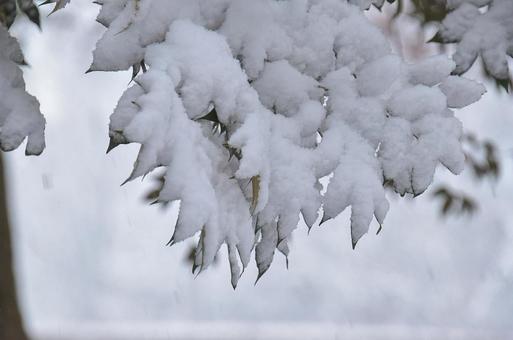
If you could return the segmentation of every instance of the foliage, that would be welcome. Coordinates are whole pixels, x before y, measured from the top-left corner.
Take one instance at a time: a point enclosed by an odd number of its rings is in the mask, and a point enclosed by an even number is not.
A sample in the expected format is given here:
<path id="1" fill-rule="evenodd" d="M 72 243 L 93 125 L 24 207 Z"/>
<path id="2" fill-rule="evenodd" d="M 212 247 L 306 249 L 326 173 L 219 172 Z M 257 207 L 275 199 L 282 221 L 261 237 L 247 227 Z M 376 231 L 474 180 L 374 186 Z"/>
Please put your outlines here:
<path id="1" fill-rule="evenodd" d="M 194 253 L 193 271 L 201 272 L 211 264 L 222 245 L 226 245 L 232 273 L 231 280 L 234 287 L 254 251 L 260 278 L 270 266 L 276 249 L 287 256 L 289 238 L 302 217 L 309 228 L 335 217 L 350 206 L 352 247 L 366 233 L 373 218 L 382 226 L 389 206 L 385 193 L 386 185 L 402 196 L 422 194 L 432 182 L 436 167 L 441 164 L 457 175 L 462 169 L 465 159 L 461 143 L 462 127 L 453 112 L 478 100 L 485 91 L 481 85 L 460 76 L 469 60 L 456 56 L 454 61 L 444 56 L 435 56 L 410 65 L 393 53 L 385 36 L 367 20 L 362 11 L 372 5 L 382 7 L 384 0 L 365 1 L 311 0 L 298 2 L 267 0 L 103 0 L 97 20 L 107 28 L 97 44 L 89 71 L 115 71 L 132 69 L 134 83 L 121 97 L 111 117 L 109 151 L 122 144 L 139 143 L 141 147 L 128 181 L 160 169 L 164 172 L 160 187 L 152 196 L 157 204 L 180 200 L 180 213 L 169 245 L 196 236 L 198 240 Z M 5 100 L 0 103 L 0 113 L 8 118 L 2 125 L 0 143 L 6 151 L 15 148 L 28 136 L 27 151 L 31 154 L 40 153 L 44 146 L 44 122 L 34 99 L 25 92 L 17 62 L 22 62 L 21 50 L 3 27 L 5 38 L 0 45 L 11 47 L 0 54 L 0 83 L 5 91 L 18 91 L 12 104 Z M 478 31 L 466 27 L 456 38 L 452 21 L 462 6 L 476 6 L 468 4 L 453 5 L 442 23 L 441 38 L 461 43 L 458 51 L 479 48 L 493 76 L 504 75 L 489 59 L 482 45 L 466 46 L 467 35 L 481 34 L 495 11 L 492 6 L 478 21 Z M 70 1 L 45 1 L 55 4 L 54 11 L 63 7 Z M 13 18 L 13 8 L 3 12 L 5 18 Z M 15 104 L 25 109 L 14 111 Z M 7 77 L 14 73 L 16 82 Z M 502 29 L 502 22 L 493 28 Z"/>

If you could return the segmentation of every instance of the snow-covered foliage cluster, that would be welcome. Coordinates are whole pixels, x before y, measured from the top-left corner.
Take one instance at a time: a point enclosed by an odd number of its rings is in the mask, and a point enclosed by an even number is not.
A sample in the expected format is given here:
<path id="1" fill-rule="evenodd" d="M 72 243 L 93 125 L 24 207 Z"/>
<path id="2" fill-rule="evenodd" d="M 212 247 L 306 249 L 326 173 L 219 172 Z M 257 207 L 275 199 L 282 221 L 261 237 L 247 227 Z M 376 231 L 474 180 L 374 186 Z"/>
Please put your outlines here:
<path id="1" fill-rule="evenodd" d="M 95 49 L 91 71 L 115 71 L 134 67 L 135 84 L 124 93 L 111 117 L 110 130 L 111 148 L 124 143 L 140 143 L 141 148 L 129 180 L 146 174 L 159 167 L 165 167 L 165 183 L 159 195 L 159 202 L 180 200 L 180 212 L 171 243 L 180 242 L 199 233 L 199 240 L 195 254 L 195 268 L 205 269 L 223 244 L 227 245 L 234 287 L 254 248 L 260 276 L 269 268 L 276 249 L 288 255 L 287 241 L 302 217 L 309 227 L 313 227 L 322 211 L 322 221 L 333 218 L 351 205 L 351 231 L 353 246 L 368 229 L 374 216 L 381 225 L 389 208 L 384 186 L 389 185 L 399 194 L 421 194 L 429 185 L 439 162 L 456 174 L 462 170 L 464 158 L 460 145 L 461 125 L 451 109 L 464 107 L 479 99 L 485 89 L 472 81 L 451 75 L 457 65 L 445 56 L 432 57 L 411 66 L 392 53 L 385 36 L 366 19 L 362 11 L 371 2 L 359 1 L 356 5 L 337 0 L 276 1 L 272 0 L 104 0 L 97 20 L 108 28 Z M 327 175 L 330 179 L 325 192 L 319 180 Z"/>
<path id="2" fill-rule="evenodd" d="M 44 136 L 45 120 L 40 112 L 38 100 L 26 92 L 22 71 L 18 66 L 25 63 L 21 50 L 17 41 L 12 37 L 4 26 L 0 24 L 0 118 L 0 148 L 4 151 L 10 151 L 18 147 L 27 136 L 26 155 L 37 155 L 41 153 L 45 146 Z"/>
<path id="3" fill-rule="evenodd" d="M 444 40 L 461 42 L 454 61 L 444 56 L 430 57 L 416 64 L 408 64 L 392 52 L 385 36 L 367 20 L 362 11 L 372 5 L 382 7 L 384 0 L 308 0 L 288 1 L 264 0 L 97 0 L 102 7 L 97 20 L 108 29 L 97 43 L 90 71 L 115 71 L 133 68 L 134 84 L 124 93 L 111 117 L 109 150 L 120 144 L 139 143 L 141 147 L 129 180 L 145 175 L 160 167 L 165 169 L 164 183 L 157 202 L 180 201 L 180 212 L 171 243 L 179 242 L 199 234 L 194 269 L 208 267 L 223 244 L 227 245 L 234 287 L 254 249 L 260 276 L 270 267 L 276 248 L 287 256 L 290 236 L 302 217 L 308 227 L 335 217 L 350 206 L 352 246 L 366 233 L 373 218 L 381 225 L 389 208 L 384 189 L 389 186 L 399 194 L 419 195 L 431 184 L 437 165 L 442 164 L 455 174 L 462 170 L 464 158 L 460 143 L 462 128 L 452 111 L 478 101 L 485 89 L 473 81 L 453 75 L 464 72 L 480 52 L 490 72 L 501 77 L 507 73 L 506 54 L 511 52 L 513 2 L 502 0 L 449 1 L 447 5 L 451 10 L 439 34 Z M 15 149 L 28 135 L 27 154 L 39 154 L 44 149 L 44 122 L 37 100 L 25 92 L 20 64 L 24 62 L 19 45 L 0 24 L 0 146 L 5 150 Z M 70 0 L 49 0 L 56 11 L 67 5 Z M 5 10 L 2 6 L 0 20 L 6 26 Z M 32 1 L 19 1 L 29 8 Z"/>
<path id="4" fill-rule="evenodd" d="M 470 68 L 480 54 L 486 70 L 494 78 L 500 80 L 510 80 L 508 65 L 508 55 L 513 57 L 513 1 L 509 0 L 447 0 L 447 7 L 450 11 L 442 22 L 441 28 L 437 35 L 438 40 L 447 43 L 457 43 L 457 50 L 453 57 L 456 64 L 455 74 L 462 74 Z"/>
<path id="5" fill-rule="evenodd" d="M 40 111 L 40 105 L 36 98 L 26 92 L 22 69 L 18 66 L 26 64 L 21 50 L 17 40 L 9 34 L 8 29 L 14 22 L 18 14 L 22 13 L 39 26 L 40 15 L 35 2 L 31 0 L 1 0 L 0 5 L 0 123 L 0 150 L 9 151 L 16 149 L 27 137 L 26 155 L 40 155 L 45 147 L 44 131 L 45 127 L 45 120 Z M 55 4 L 54 11 L 62 8 L 71 0 L 47 0 L 40 4 Z"/>
<path id="6" fill-rule="evenodd" d="M 390 2 L 400 3 L 397 6 L 398 12 L 404 6 L 400 4 L 409 3 L 414 6 L 411 14 L 421 19 L 424 24 L 428 22 L 435 22 L 438 27 L 438 32 L 430 41 L 445 44 L 455 44 L 457 50 L 452 57 L 456 64 L 453 74 L 460 75 L 468 71 L 480 55 L 486 75 L 496 80 L 497 83 L 507 89 L 511 87 L 513 83 L 508 67 L 508 56 L 513 57 L 513 1 L 509 0 L 386 0 Z M 378 0 L 353 0 L 363 8 L 367 8 L 373 5 L 381 10 L 384 1 Z"/>

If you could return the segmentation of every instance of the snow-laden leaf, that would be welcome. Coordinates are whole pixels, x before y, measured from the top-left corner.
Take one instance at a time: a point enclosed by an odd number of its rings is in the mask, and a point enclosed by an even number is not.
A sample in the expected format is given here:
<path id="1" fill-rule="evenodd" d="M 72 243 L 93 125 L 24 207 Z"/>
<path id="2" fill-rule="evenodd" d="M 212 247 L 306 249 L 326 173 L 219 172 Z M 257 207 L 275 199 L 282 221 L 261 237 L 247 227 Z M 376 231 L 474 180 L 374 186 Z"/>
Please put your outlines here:
<path id="1" fill-rule="evenodd" d="M 72 0 L 45 0 L 39 5 L 43 5 L 54 4 L 54 6 L 50 14 L 52 14 L 57 11 L 62 9 L 67 6 L 70 2 Z"/>
<path id="2" fill-rule="evenodd" d="M 442 22 L 437 37 L 440 41 L 448 43 L 457 42 L 457 48 L 453 58 L 456 63 L 454 74 L 463 74 L 472 66 L 479 54 L 483 60 L 486 71 L 495 79 L 509 81 L 510 77 L 508 65 L 508 56 L 513 56 L 513 2 L 509 0 L 479 0 L 473 1 L 453 0 L 448 2 L 448 8 L 452 9 Z M 486 10 L 482 8 L 487 5 Z"/>
<path id="3" fill-rule="evenodd" d="M 23 77 L 23 73 L 19 66 L 25 64 L 23 55 L 17 41 L 9 35 L 8 31 L 0 24 L 0 91 L 1 95 L 0 104 L 0 148 L 4 151 L 10 151 L 16 149 L 27 137 L 27 141 L 25 153 L 28 155 L 39 155 L 43 150 L 45 146 L 44 136 L 45 120 L 40 112 L 38 100 L 26 92 Z"/>

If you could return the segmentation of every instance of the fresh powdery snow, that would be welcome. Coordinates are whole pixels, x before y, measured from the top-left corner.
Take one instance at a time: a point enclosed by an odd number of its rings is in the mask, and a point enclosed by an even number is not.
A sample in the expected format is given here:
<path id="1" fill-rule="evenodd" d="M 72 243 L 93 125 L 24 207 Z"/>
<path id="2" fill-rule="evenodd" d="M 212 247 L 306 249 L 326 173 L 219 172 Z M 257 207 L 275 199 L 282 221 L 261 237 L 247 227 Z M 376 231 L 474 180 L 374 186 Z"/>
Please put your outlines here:
<path id="1" fill-rule="evenodd" d="M 109 150 L 121 144 L 138 143 L 141 147 L 129 180 L 145 175 L 160 167 L 165 169 L 165 183 L 156 202 L 180 201 L 180 212 L 170 245 L 194 236 L 198 239 L 193 270 L 200 272 L 209 266 L 222 245 L 226 243 L 234 288 L 254 249 L 260 276 L 270 267 L 276 249 L 287 256 L 290 237 L 302 217 L 309 228 L 336 216 L 350 206 L 352 246 L 366 233 L 374 217 L 381 226 L 389 208 L 384 187 L 389 186 L 401 195 L 423 193 L 432 182 L 436 167 L 441 164 L 456 174 L 463 170 L 464 157 L 460 143 L 462 128 L 452 109 L 466 106 L 478 100 L 485 91 L 481 85 L 453 74 L 466 70 L 479 51 L 491 71 L 500 76 L 507 72 L 506 53 L 511 53 L 512 18 L 498 9 L 501 5 L 511 12 L 512 2 L 506 0 L 484 1 L 449 1 L 454 10 L 443 23 L 441 35 L 460 42 L 454 61 L 446 56 L 435 56 L 410 65 L 392 51 L 384 34 L 368 21 L 363 11 L 371 5 L 381 6 L 384 0 L 307 0 L 287 1 L 265 0 L 101 0 L 98 21 L 108 28 L 97 44 L 90 71 L 114 71 L 134 68 L 134 81 L 121 98 L 111 117 Z M 23 61 L 18 47 L 3 27 L 0 31 L 0 87 L 2 92 L 0 141 L 4 149 L 13 149 L 28 135 L 28 153 L 38 153 L 42 151 L 44 121 L 38 110 L 37 102 L 23 91 L 23 82 L 16 62 Z M 493 39 L 478 39 L 485 29 Z M 491 3 L 489 11 L 480 11 L 478 6 Z M 56 5 L 63 6 L 69 1 L 58 1 Z"/>

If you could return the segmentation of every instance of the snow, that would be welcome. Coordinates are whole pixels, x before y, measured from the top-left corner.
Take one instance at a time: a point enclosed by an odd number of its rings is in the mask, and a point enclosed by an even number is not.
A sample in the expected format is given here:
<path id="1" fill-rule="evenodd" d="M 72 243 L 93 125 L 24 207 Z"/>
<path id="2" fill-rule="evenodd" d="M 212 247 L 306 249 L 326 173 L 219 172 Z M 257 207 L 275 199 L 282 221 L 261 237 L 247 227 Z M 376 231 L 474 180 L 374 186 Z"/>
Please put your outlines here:
<path id="1" fill-rule="evenodd" d="M 509 79 L 509 71 L 507 57 L 513 52 L 513 2 L 509 0 L 482 0 L 466 1 L 462 0 L 456 1 L 449 1 L 448 7 L 453 9 L 442 22 L 439 34 L 444 42 L 458 42 L 453 58 L 456 64 L 455 74 L 461 74 L 467 71 L 474 63 L 479 54 L 482 58 L 485 68 L 495 79 Z M 481 10 L 484 5 L 488 5 L 487 10 Z"/>
<path id="2" fill-rule="evenodd" d="M 440 84 L 440 88 L 447 98 L 448 102 L 448 106 L 452 108 L 462 108 L 480 99 L 482 95 L 487 91 L 484 86 L 472 80 L 459 77 L 452 76 L 447 78 Z"/>
<path id="3" fill-rule="evenodd" d="M 416 64 L 410 65 L 409 76 L 409 82 L 414 85 L 421 84 L 428 86 L 433 86 L 438 84 L 448 77 L 454 69 L 456 65 L 455 65 L 454 61 L 443 55 L 427 57 Z"/>
<path id="4" fill-rule="evenodd" d="M 441 114 L 447 106 L 447 97 L 437 88 L 433 88 L 422 85 L 416 85 L 396 93 L 389 99 L 387 106 L 387 112 L 394 117 L 399 117 L 409 121 L 414 121 L 424 117 L 429 114 Z"/>
<path id="5" fill-rule="evenodd" d="M 511 161 L 505 157 L 501 179 L 493 191 L 487 183 L 476 183 L 469 170 L 457 177 L 438 169 L 433 189 L 442 183 L 465 191 L 479 199 L 479 211 L 471 217 L 441 219 L 431 191 L 415 199 L 403 199 L 387 193 L 391 207 L 379 237 L 366 236 L 358 244 L 356 251 L 350 249 L 349 210 L 318 228 L 316 224 L 308 235 L 302 221 L 289 243 L 289 271 L 285 267 L 285 259 L 277 254 L 268 273 L 254 286 L 257 270 L 253 258 L 233 292 L 228 282 L 230 270 L 224 245 L 217 263 L 197 277 L 191 275 L 185 255 L 193 240 L 166 247 L 179 204 L 171 204 L 165 209 L 158 205 L 148 206 L 141 199 L 155 185 L 151 174 L 143 182 L 135 181 L 120 188 L 119 184 L 130 167 L 140 145 L 131 144 L 106 156 L 108 115 L 130 80 L 130 72 L 83 74 L 90 62 L 90 51 L 103 31 L 93 20 L 97 7 L 88 2 L 72 1 L 70 6 L 49 18 L 41 36 L 19 24 L 18 29 L 28 30 L 19 39 L 26 42 L 24 52 L 31 65 L 25 76 L 29 92 L 37 96 L 47 119 L 47 150 L 39 157 L 24 157 L 22 151 L 5 154 L 10 187 L 20 299 L 27 327 L 34 339 L 152 338 L 243 338 L 249 334 L 255 339 L 414 338 L 511 339 L 512 230 L 510 226 L 513 186 Z M 491 88 L 481 101 L 457 113 L 466 128 L 499 142 L 505 155 L 511 142 L 512 109 L 510 99 Z M 71 38 L 65 49 L 61 47 L 63 39 Z M 370 229 L 373 234 L 378 226 L 374 221 Z"/>
<path id="6" fill-rule="evenodd" d="M 503 80 L 509 73 L 506 56 L 510 51 L 513 4 L 508 0 L 494 0 L 486 11 L 481 1 L 450 2 L 449 8 L 453 9 L 441 25 L 440 36 L 447 41 L 460 42 L 453 60 L 435 55 L 411 65 L 393 52 L 385 35 L 365 17 L 362 10 L 383 5 L 383 1 L 304 0 L 300 1 L 244 0 L 155 0 L 149 1 L 103 0 L 97 19 L 106 29 L 96 45 L 89 71 L 118 71 L 133 68 L 133 83 L 121 97 L 110 119 L 108 151 L 122 144 L 137 143 L 140 148 L 127 182 L 163 167 L 165 181 L 156 203 L 180 201 L 180 210 L 170 245 L 192 238 L 198 239 L 194 267 L 201 271 L 210 265 L 224 243 L 227 247 L 233 287 L 246 267 L 254 249 L 260 276 L 269 268 L 276 249 L 288 257 L 288 243 L 302 216 L 309 228 L 336 217 L 351 206 L 351 235 L 353 247 L 368 230 L 373 218 L 383 225 L 389 206 L 384 187 L 389 186 L 399 195 L 420 195 L 430 186 L 439 163 L 457 175 L 463 170 L 464 156 L 460 143 L 462 127 L 453 110 L 465 107 L 479 100 L 485 91 L 481 84 L 453 75 L 467 70 L 480 52 L 489 73 Z M 40 154 L 44 147 L 44 121 L 37 101 L 25 92 L 21 72 L 15 63 L 22 63 L 21 51 L 5 29 L 1 28 L 0 90 L 7 95 L 0 105 L 2 111 L 0 144 L 4 150 L 15 149 L 28 135 L 27 154 Z M 54 11 L 65 7 L 70 0 L 55 1 Z M 332 176 L 323 192 L 321 178 Z"/>
<path id="7" fill-rule="evenodd" d="M 461 125 L 449 108 L 461 108 L 478 100 L 483 92 L 479 85 L 448 78 L 456 65 L 446 57 L 432 57 L 411 66 L 392 52 L 385 36 L 365 18 L 359 7 L 339 1 L 276 2 L 272 1 L 214 1 L 196 0 L 185 3 L 178 1 L 131 2 L 122 7 L 118 1 L 105 1 L 98 18 L 108 29 L 97 44 L 91 69 L 114 71 L 145 63 L 149 70 L 136 77 L 135 84 L 122 97 L 110 121 L 111 146 L 139 142 L 141 148 L 130 179 L 145 175 L 158 167 L 166 167 L 165 183 L 158 202 L 180 200 L 180 212 L 171 244 L 199 234 L 195 267 L 207 268 L 223 243 L 227 244 L 233 286 L 237 284 L 240 262 L 244 268 L 254 247 L 260 276 L 269 268 L 276 248 L 288 256 L 287 242 L 302 216 L 310 227 L 314 225 L 323 206 L 322 223 L 351 207 L 351 231 L 353 247 L 367 231 L 373 218 L 383 225 L 389 206 L 383 185 L 390 183 L 397 193 L 417 195 L 427 190 L 439 162 L 458 174 L 462 169 L 464 159 L 460 144 Z M 325 195 L 321 194 L 320 178 L 333 174 Z"/>
<path id="8" fill-rule="evenodd" d="M 39 155 L 43 150 L 45 146 L 44 136 L 45 120 L 39 110 L 39 103 L 36 98 L 32 96 L 25 91 L 25 84 L 22 71 L 18 65 L 25 63 L 22 53 L 17 41 L 10 35 L 4 26 L 0 25 L 0 92 L 2 95 L 2 99 L 0 103 L 0 148 L 4 151 L 10 151 L 17 148 L 27 137 L 26 155 Z"/>

